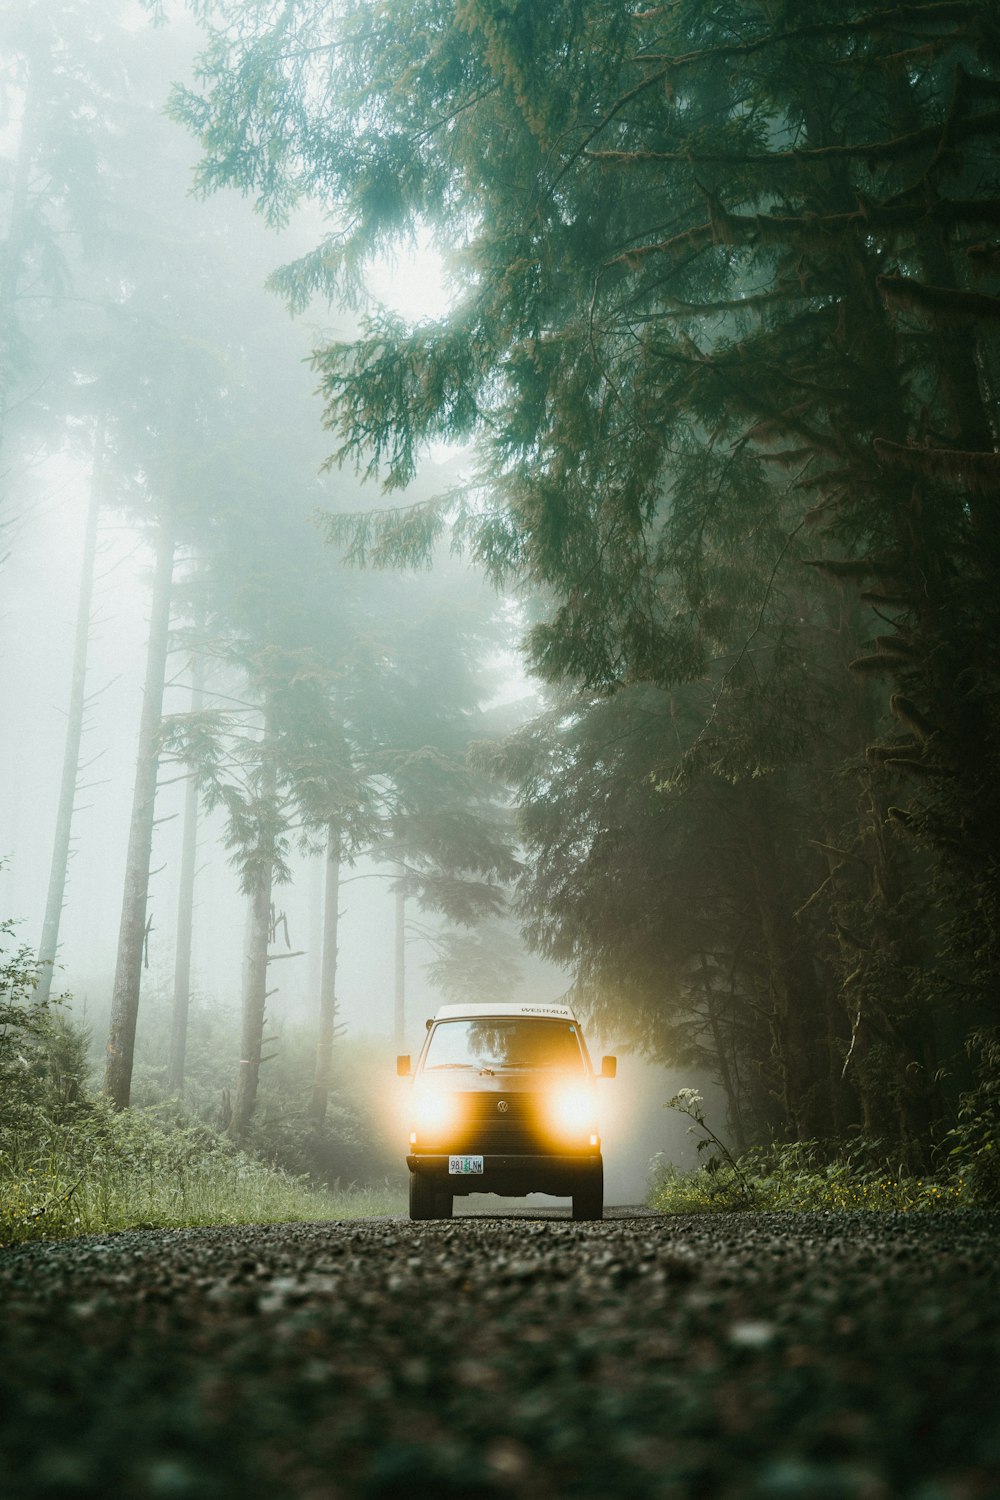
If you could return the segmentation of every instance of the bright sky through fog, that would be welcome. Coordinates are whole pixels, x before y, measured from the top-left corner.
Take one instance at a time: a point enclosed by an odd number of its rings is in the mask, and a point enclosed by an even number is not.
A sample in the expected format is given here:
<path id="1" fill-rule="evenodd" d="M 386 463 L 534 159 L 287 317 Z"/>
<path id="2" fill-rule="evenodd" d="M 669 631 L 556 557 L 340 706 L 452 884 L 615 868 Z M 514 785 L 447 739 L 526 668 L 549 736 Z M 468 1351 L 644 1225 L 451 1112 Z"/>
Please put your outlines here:
<path id="1" fill-rule="evenodd" d="M 403 248 L 394 255 L 382 257 L 370 268 L 367 278 L 369 289 L 383 303 L 408 321 L 436 320 L 444 315 L 452 299 L 445 286 L 443 259 L 431 243 L 429 233 L 419 235 L 417 245 Z"/>

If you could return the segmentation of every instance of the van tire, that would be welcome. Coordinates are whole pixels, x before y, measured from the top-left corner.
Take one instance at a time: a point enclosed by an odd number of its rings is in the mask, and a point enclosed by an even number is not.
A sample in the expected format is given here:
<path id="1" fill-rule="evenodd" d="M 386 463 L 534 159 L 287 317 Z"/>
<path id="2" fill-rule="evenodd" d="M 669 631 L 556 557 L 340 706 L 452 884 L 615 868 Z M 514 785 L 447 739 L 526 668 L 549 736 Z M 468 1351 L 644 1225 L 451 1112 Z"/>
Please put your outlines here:
<path id="1" fill-rule="evenodd" d="M 430 1220 L 439 1217 L 440 1196 L 431 1177 L 411 1171 L 409 1183 L 409 1216 L 412 1221 Z"/>
<path id="2" fill-rule="evenodd" d="M 577 1221 L 598 1221 L 603 1219 L 603 1164 L 582 1179 L 572 1195 L 572 1220 Z"/>

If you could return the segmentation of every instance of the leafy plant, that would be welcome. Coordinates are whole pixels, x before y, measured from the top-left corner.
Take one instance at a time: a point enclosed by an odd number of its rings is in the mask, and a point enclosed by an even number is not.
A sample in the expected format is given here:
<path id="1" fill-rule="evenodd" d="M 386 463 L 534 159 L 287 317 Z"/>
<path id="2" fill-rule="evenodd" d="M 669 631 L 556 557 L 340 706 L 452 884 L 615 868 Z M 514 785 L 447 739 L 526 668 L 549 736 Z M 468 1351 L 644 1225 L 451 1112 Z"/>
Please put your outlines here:
<path id="1" fill-rule="evenodd" d="M 740 1206 L 749 1207 L 754 1206 L 756 1195 L 755 1188 L 738 1161 L 734 1158 L 729 1149 L 708 1123 L 705 1116 L 702 1095 L 694 1088 L 682 1088 L 663 1107 L 675 1110 L 686 1116 L 693 1122 L 687 1133 L 700 1136 L 696 1148 L 699 1154 L 711 1148 L 719 1154 L 710 1156 L 702 1169 L 709 1178 L 714 1178 L 723 1167 L 727 1175 L 730 1197 L 734 1189 Z"/>
<path id="2" fill-rule="evenodd" d="M 979 1077 L 976 1087 L 960 1096 L 957 1124 L 945 1135 L 947 1162 L 952 1173 L 961 1173 L 968 1179 L 972 1195 L 977 1202 L 992 1206 L 1000 1205 L 1000 1029 L 984 1028 L 969 1036 L 968 1050 L 978 1069 Z"/>
<path id="3" fill-rule="evenodd" d="M 683 1174 L 661 1156 L 654 1159 L 649 1203 L 662 1212 L 679 1213 L 744 1210 L 805 1212 L 828 1211 L 910 1212 L 964 1207 L 977 1200 L 971 1179 L 962 1172 L 922 1177 L 890 1164 L 883 1142 L 859 1136 L 847 1144 L 818 1142 L 776 1143 L 721 1160 L 711 1172 L 705 1167 Z"/>

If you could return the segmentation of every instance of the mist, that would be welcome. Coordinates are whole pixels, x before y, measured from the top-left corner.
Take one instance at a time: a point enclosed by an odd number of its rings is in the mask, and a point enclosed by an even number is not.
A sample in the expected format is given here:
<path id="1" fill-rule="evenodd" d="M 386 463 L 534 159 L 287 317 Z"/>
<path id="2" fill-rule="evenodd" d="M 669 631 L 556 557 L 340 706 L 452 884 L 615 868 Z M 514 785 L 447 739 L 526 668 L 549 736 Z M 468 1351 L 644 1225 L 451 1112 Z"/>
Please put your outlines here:
<path id="1" fill-rule="evenodd" d="M 321 673 L 341 720 L 327 724 L 326 768 L 310 764 L 315 724 L 289 730 L 279 865 L 270 900 L 263 1055 L 248 1112 L 302 1108 L 322 1005 L 328 823 L 337 817 L 340 852 L 331 1099 L 348 1098 L 350 1149 L 331 1136 L 319 1175 L 403 1173 L 391 1085 L 394 1051 L 416 1048 L 444 992 L 430 974 L 457 933 L 503 936 L 493 998 L 553 1000 L 572 990 L 574 969 L 530 952 L 511 909 L 519 852 L 509 791 L 467 771 L 466 752 L 474 740 L 500 740 L 545 706 L 524 665 L 520 638 L 534 606 L 522 596 L 502 595 L 441 540 L 432 570 L 359 570 L 321 534 L 317 514 L 377 511 L 387 503 L 378 484 L 334 465 L 310 356 L 320 342 L 357 336 L 361 312 L 316 297 L 293 318 L 266 278 L 308 247 L 319 221 L 308 203 L 276 233 L 238 193 L 192 194 L 199 144 L 164 112 L 172 86 L 189 77 L 199 38 L 180 13 L 158 30 L 138 6 L 87 8 L 31 32 L 29 4 L 15 14 L 6 65 L 11 109 L 1 141 L 13 176 L 27 162 L 34 222 L 7 274 L 6 301 L 18 356 L 6 371 L 2 465 L 3 587 L 0 686 L 7 728 L 0 747 L 0 910 L 14 919 L 17 939 L 38 953 L 53 872 L 81 589 L 90 588 L 80 740 L 56 954 L 40 971 L 88 1042 L 93 1084 L 100 1080 L 126 991 L 136 1034 L 120 1103 L 154 1105 L 167 1097 L 221 1127 L 237 1093 L 250 935 L 247 875 L 263 836 L 252 823 L 274 671 L 287 698 Z M 592 1043 L 623 1050 L 622 1084 L 607 1093 L 607 1190 L 618 1201 L 641 1201 L 654 1152 L 691 1159 L 684 1130 L 659 1107 L 691 1074 L 629 1057 L 630 1029 L 595 1025 Z M 148 669 L 157 542 L 168 517 L 174 532 L 170 621 L 146 894 L 135 905 L 143 930 L 131 980 L 122 978 L 135 778 Z M 372 264 L 366 296 L 411 324 L 445 315 L 451 300 L 440 255 L 426 236 Z M 187 1072 L 170 1059 L 188 785 L 199 778 L 187 1008 Z M 468 478 L 470 456 L 462 444 L 424 444 L 407 500 L 425 500 Z M 12 236 L 27 205 L 10 192 L 5 211 Z M 97 507 L 95 560 L 85 560 L 88 512 Z M 202 706 L 191 710 L 197 660 Z M 200 743 L 183 741 L 196 713 Z M 109 77 L 102 62 L 113 53 L 121 70 Z M 79 51 L 72 78 L 62 47 Z M 74 88 L 92 97 L 81 117 Z"/>

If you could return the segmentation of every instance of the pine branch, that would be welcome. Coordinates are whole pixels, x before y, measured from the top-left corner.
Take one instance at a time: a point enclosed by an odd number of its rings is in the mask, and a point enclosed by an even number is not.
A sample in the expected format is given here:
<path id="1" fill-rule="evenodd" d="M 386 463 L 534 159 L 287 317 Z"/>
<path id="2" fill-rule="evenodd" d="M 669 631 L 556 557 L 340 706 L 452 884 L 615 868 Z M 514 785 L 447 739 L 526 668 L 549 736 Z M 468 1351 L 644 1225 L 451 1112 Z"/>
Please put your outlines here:
<path id="1" fill-rule="evenodd" d="M 874 443 L 878 456 L 889 465 L 895 466 L 929 479 L 962 486 L 984 495 L 994 494 L 1000 478 L 1000 453 L 944 449 L 916 444 L 903 445 L 878 437 Z"/>
<path id="2" fill-rule="evenodd" d="M 751 56 L 761 51 L 804 40 L 829 38 L 837 36 L 856 37 L 871 33 L 879 37 L 884 33 L 945 21 L 966 21 L 979 19 L 981 7 L 960 0 L 940 0 L 940 2 L 913 6 L 900 5 L 872 12 L 851 20 L 818 22 L 769 33 L 747 42 L 735 42 L 680 54 L 641 53 L 636 56 L 633 62 L 666 64 L 669 69 L 691 66 L 709 60 L 722 60 Z"/>
<path id="3" fill-rule="evenodd" d="M 795 215 L 744 215 L 728 212 L 714 193 L 709 194 L 710 219 L 659 242 L 636 247 L 613 258 L 610 263 L 636 270 L 651 255 L 677 255 L 683 251 L 704 249 L 719 244 L 732 248 L 793 243 L 829 246 L 831 237 L 839 233 L 893 231 L 930 223 L 952 228 L 961 224 L 1000 224 L 1000 198 L 961 200 L 955 199 L 883 204 L 860 198 L 856 210 L 824 214 L 810 211 Z"/>
<path id="4" fill-rule="evenodd" d="M 937 325 L 962 326 L 984 320 L 1000 320 L 1000 297 L 959 289 L 928 285 L 910 277 L 895 275 L 877 277 L 877 286 L 886 301 L 904 307 L 927 312 Z"/>
<path id="5" fill-rule="evenodd" d="M 938 147 L 945 133 L 949 143 L 958 138 L 993 135 L 1000 127 L 1000 109 L 958 119 L 952 123 L 935 123 L 890 139 L 812 147 L 795 147 L 787 151 L 752 153 L 729 151 L 701 152 L 690 149 L 659 151 L 648 149 L 587 151 L 587 158 L 596 162 L 607 162 L 619 166 L 639 166 L 654 163 L 677 164 L 695 168 L 704 165 L 722 165 L 734 168 L 787 167 L 810 166 L 818 162 L 845 160 L 880 162 L 900 159 L 931 147 Z"/>

